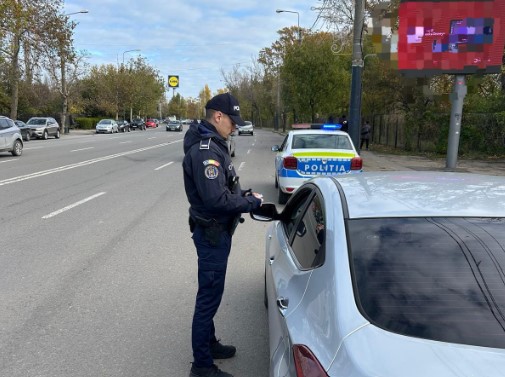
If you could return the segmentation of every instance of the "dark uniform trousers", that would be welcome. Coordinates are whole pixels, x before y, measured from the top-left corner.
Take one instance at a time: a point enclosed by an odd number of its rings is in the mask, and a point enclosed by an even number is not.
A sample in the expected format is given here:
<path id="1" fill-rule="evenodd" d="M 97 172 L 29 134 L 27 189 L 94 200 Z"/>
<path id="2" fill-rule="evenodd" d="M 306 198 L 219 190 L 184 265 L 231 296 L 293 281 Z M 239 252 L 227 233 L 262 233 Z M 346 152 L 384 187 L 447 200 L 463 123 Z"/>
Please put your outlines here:
<path id="1" fill-rule="evenodd" d="M 217 245 L 213 246 L 209 241 L 205 235 L 205 230 L 201 225 L 196 225 L 192 237 L 197 251 L 198 259 L 198 289 L 192 325 L 192 344 L 194 360 L 194 366 L 199 367 L 209 367 L 213 364 L 213 360 L 210 350 L 210 344 L 216 342 L 214 322 L 213 319 L 219 307 L 224 290 L 227 262 L 231 247 L 231 236 L 228 230 L 222 230 L 219 235 Z"/>

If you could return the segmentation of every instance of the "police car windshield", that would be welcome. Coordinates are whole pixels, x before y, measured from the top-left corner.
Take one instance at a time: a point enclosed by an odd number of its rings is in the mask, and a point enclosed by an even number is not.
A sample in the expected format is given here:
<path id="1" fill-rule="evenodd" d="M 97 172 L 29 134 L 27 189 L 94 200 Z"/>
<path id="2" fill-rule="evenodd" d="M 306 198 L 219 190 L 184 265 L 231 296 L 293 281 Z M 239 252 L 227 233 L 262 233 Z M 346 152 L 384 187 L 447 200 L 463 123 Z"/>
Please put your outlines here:
<path id="1" fill-rule="evenodd" d="M 294 135 L 293 138 L 292 149 L 342 149 L 351 150 L 353 149 L 351 144 L 349 138 L 345 135 L 312 134 L 305 134 L 301 135 Z"/>

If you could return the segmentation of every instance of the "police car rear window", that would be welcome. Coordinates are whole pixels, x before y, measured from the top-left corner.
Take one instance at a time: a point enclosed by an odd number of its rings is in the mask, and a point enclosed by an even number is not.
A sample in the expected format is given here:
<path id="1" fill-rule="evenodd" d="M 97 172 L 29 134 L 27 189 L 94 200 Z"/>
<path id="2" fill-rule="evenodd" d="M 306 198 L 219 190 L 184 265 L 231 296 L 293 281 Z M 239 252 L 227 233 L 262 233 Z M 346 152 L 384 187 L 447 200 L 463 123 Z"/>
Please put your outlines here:
<path id="1" fill-rule="evenodd" d="M 293 135 L 292 149 L 341 149 L 352 150 L 352 146 L 349 139 L 346 135 L 339 135 L 317 134 L 312 135 L 310 134 L 305 134 L 301 135 Z"/>

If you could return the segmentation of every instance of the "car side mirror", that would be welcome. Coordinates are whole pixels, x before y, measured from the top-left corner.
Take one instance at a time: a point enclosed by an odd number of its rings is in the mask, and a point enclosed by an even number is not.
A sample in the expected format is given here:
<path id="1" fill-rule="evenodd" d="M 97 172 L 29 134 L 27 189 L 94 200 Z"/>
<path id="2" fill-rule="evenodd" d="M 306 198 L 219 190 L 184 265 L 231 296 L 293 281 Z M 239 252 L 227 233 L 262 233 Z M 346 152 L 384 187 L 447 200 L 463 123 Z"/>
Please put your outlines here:
<path id="1" fill-rule="evenodd" d="M 277 152 L 281 149 L 280 148 L 278 145 L 274 145 L 274 147 L 273 145 L 271 149 L 272 151 L 273 152 Z"/>
<path id="2" fill-rule="evenodd" d="M 276 207 L 274 203 L 263 203 L 260 207 L 250 212 L 251 218 L 257 221 L 261 221 L 266 222 L 276 220 L 280 220 L 281 216 L 278 212 Z"/>

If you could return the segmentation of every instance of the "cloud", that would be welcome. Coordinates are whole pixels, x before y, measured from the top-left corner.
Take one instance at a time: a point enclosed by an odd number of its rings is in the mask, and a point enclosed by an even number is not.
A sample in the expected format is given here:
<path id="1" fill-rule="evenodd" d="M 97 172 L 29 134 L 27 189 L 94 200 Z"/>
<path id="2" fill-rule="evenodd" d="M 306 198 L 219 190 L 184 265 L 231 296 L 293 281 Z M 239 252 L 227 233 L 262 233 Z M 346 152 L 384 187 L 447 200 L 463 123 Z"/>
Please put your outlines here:
<path id="1" fill-rule="evenodd" d="M 284 9 L 300 12 L 300 27 L 310 27 L 316 16 L 306 1 L 294 1 L 284 0 L 259 3 L 251 0 L 238 1 L 226 0 L 220 2 L 203 0 L 171 0 L 166 2 L 157 0 L 66 0 L 64 13 L 76 12 L 86 8 L 90 13 L 73 15 L 72 19 L 79 23 L 75 29 L 74 44 L 77 50 L 86 50 L 90 55 L 87 60 L 89 64 L 116 64 L 122 62 L 124 53 L 125 62 L 139 54 L 166 79 L 168 75 L 180 75 L 180 86 L 176 91 L 185 97 L 197 97 L 200 90 L 207 84 L 214 93 L 223 86 L 221 69 L 228 72 L 237 64 L 250 65 L 261 49 L 270 46 L 278 37 L 277 31 L 287 26 L 297 25 L 297 15 L 288 13 L 276 14 L 275 9 Z M 123 52 L 139 48 L 140 52 Z"/>

